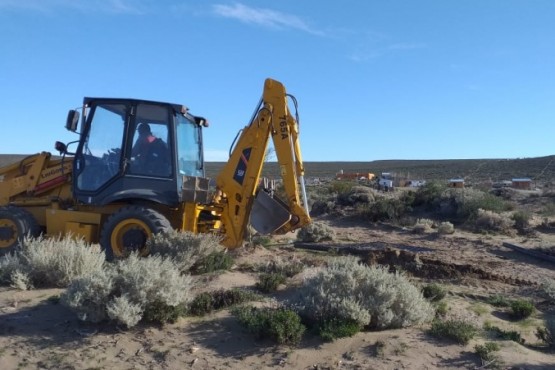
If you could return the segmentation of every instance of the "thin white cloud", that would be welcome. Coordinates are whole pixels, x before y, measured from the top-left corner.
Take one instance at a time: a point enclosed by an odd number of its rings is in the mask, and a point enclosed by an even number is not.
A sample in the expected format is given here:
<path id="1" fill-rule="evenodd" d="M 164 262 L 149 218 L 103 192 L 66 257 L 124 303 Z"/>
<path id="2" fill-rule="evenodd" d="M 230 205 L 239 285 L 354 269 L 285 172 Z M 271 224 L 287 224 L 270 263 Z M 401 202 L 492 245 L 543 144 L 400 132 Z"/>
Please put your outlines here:
<path id="1" fill-rule="evenodd" d="M 244 23 L 279 29 L 294 29 L 320 36 L 324 35 L 324 33 L 311 27 L 303 20 L 297 16 L 269 9 L 265 8 L 253 8 L 240 3 L 234 3 L 233 5 L 215 4 L 212 8 L 215 14 L 222 17 L 234 19 Z"/>
<path id="2" fill-rule="evenodd" d="M 119 14 L 144 14 L 147 9 L 147 5 L 148 1 L 142 0 L 0 0 L 0 9 L 19 11 L 33 11 L 47 13 L 51 13 L 61 9 L 71 9 L 83 12 L 99 12 Z"/>

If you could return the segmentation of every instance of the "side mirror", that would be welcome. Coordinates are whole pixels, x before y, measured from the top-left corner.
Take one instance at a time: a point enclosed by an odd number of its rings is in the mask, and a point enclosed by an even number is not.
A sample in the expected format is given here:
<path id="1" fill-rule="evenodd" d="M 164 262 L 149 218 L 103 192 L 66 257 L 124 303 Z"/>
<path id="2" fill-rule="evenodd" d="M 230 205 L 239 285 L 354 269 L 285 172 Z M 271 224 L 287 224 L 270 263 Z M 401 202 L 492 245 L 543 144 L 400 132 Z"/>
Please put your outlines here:
<path id="1" fill-rule="evenodd" d="M 70 110 L 67 117 L 65 126 L 67 130 L 74 132 L 76 132 L 80 115 L 78 111 L 74 110 Z"/>
<path id="2" fill-rule="evenodd" d="M 63 143 L 59 141 L 56 141 L 55 144 L 55 148 L 58 152 L 59 150 L 60 155 L 64 155 L 67 154 L 67 146 Z"/>

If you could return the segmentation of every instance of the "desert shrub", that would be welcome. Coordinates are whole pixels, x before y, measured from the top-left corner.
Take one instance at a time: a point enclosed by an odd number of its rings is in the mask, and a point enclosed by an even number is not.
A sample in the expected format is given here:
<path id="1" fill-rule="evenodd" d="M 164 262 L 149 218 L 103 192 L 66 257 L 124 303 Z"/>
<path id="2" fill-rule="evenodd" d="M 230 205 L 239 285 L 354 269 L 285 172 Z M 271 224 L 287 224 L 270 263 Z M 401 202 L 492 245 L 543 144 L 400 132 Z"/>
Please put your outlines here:
<path id="1" fill-rule="evenodd" d="M 186 273 L 196 264 L 213 253 L 222 251 L 222 247 L 220 244 L 221 238 L 216 235 L 207 233 L 205 234 L 197 234 L 186 231 L 185 232 L 172 229 L 165 232 L 154 235 L 147 241 L 147 247 L 152 255 L 158 255 L 172 259 L 182 273 Z"/>
<path id="2" fill-rule="evenodd" d="M 268 273 L 276 273 L 281 274 L 287 277 L 292 277 L 303 271 L 305 268 L 305 263 L 297 257 L 293 256 L 292 258 L 286 259 L 276 257 L 265 263 L 258 266 L 256 270 Z"/>
<path id="3" fill-rule="evenodd" d="M 487 298 L 487 303 L 495 307 L 509 307 L 511 303 L 510 299 L 509 301 L 505 296 L 499 294 L 495 294 Z"/>
<path id="4" fill-rule="evenodd" d="M 415 193 L 413 204 L 415 206 L 423 206 L 430 210 L 435 210 L 438 206 L 441 199 L 442 193 L 446 190 L 447 186 L 445 184 L 435 181 L 431 181 L 420 187 Z"/>
<path id="5" fill-rule="evenodd" d="M 479 209 L 490 211 L 497 213 L 508 210 L 511 208 L 509 203 L 500 198 L 493 195 L 477 189 L 466 188 L 464 189 L 448 189 L 443 192 L 437 204 L 436 210 L 447 217 L 454 217 L 463 221 L 471 221 L 477 218 Z"/>
<path id="6" fill-rule="evenodd" d="M 302 316 L 317 326 L 335 319 L 345 322 L 355 322 L 361 327 L 369 325 L 380 329 L 405 327 L 418 323 L 429 321 L 433 316 L 433 308 L 422 296 L 420 292 L 406 277 L 398 273 L 390 273 L 383 267 L 371 267 L 359 264 L 357 259 L 353 257 L 339 257 L 333 259 L 327 267 L 314 269 L 313 273 L 306 278 L 299 292 L 298 300 L 294 304 Z"/>
<path id="7" fill-rule="evenodd" d="M 187 275 L 181 275 L 178 267 L 170 259 L 157 256 L 142 258 L 133 253 L 129 258 L 119 261 L 93 273 L 73 281 L 63 295 L 61 301 L 76 312 L 79 318 L 84 321 L 99 322 L 109 318 L 129 327 L 136 324 L 138 315 L 147 320 L 162 323 L 175 320 L 183 310 L 184 306 L 192 299 L 190 291 L 192 286 L 192 279 Z"/>
<path id="8" fill-rule="evenodd" d="M 398 198 L 392 197 L 378 196 L 374 202 L 359 208 L 359 215 L 373 222 L 384 221 L 398 221 L 410 211 L 411 207 Z"/>
<path id="9" fill-rule="evenodd" d="M 424 297 L 430 301 L 435 302 L 439 301 L 445 297 L 446 295 L 446 291 L 441 285 L 434 283 L 426 285 L 422 289 L 422 293 Z"/>
<path id="10" fill-rule="evenodd" d="M 472 219 L 479 216 L 479 210 L 491 211 L 497 213 L 505 211 L 509 209 L 508 204 L 500 198 L 488 193 L 474 189 L 462 189 L 462 191 L 458 193 L 457 204 L 458 206 L 457 211 L 458 215 L 466 219 Z"/>
<path id="11" fill-rule="evenodd" d="M 499 358 L 495 354 L 495 352 L 499 351 L 500 347 L 497 343 L 491 342 L 486 342 L 486 343 L 474 346 L 476 353 L 480 358 L 482 362 L 482 366 L 487 366 L 490 368 L 494 367 L 498 367 L 499 363 Z"/>
<path id="12" fill-rule="evenodd" d="M 511 217 L 514 222 L 514 227 L 519 230 L 522 231 L 528 229 L 530 226 L 530 221 L 531 217 L 530 213 L 529 213 L 525 211 L 515 211 Z"/>
<path id="13" fill-rule="evenodd" d="M 432 323 L 430 334 L 439 338 L 447 338 L 465 345 L 477 334 L 478 330 L 476 326 L 465 320 L 453 318 L 444 320 L 440 319 L 435 319 Z"/>
<path id="14" fill-rule="evenodd" d="M 515 331 L 509 331 L 503 330 L 498 327 L 486 322 L 484 325 L 484 330 L 492 334 L 497 338 L 505 340 L 511 340 L 521 344 L 524 344 L 525 340 L 524 340 L 519 332 Z"/>
<path id="15" fill-rule="evenodd" d="M 550 348 L 555 350 L 555 319 L 546 319 L 544 327 L 538 327 L 536 331 L 536 336 Z"/>
<path id="16" fill-rule="evenodd" d="M 314 201 L 311 207 L 311 215 L 316 216 L 332 213 L 335 209 L 336 206 L 334 202 L 329 200 L 318 200 Z"/>
<path id="17" fill-rule="evenodd" d="M 233 315 L 237 317 L 240 323 L 259 338 L 267 338 L 282 344 L 297 345 L 300 341 L 305 330 L 305 326 L 302 324 L 300 316 L 292 310 L 283 307 L 273 308 L 268 307 L 260 308 L 249 306 L 241 306 L 232 309 Z"/>
<path id="18" fill-rule="evenodd" d="M 413 232 L 420 234 L 426 233 L 432 230 L 433 224 L 434 224 L 432 220 L 428 219 L 418 219 L 413 227 Z"/>
<path id="19" fill-rule="evenodd" d="M 333 181 L 329 183 L 328 188 L 329 193 L 333 194 L 337 194 L 338 197 L 342 194 L 347 194 L 352 191 L 351 190 L 353 186 L 357 186 L 357 183 L 348 181 Z"/>
<path id="20" fill-rule="evenodd" d="M 437 230 L 438 234 L 445 235 L 449 234 L 453 234 L 455 231 L 454 225 L 450 222 L 446 221 L 447 222 L 442 222 L 438 225 Z"/>
<path id="21" fill-rule="evenodd" d="M 555 279 L 546 279 L 542 282 L 541 287 L 541 292 L 544 297 L 548 300 L 550 304 L 555 304 Z"/>
<path id="22" fill-rule="evenodd" d="M 376 196 L 376 192 L 371 188 L 364 186 L 354 185 L 349 190 L 338 194 L 337 197 L 337 201 L 340 205 L 347 206 L 353 206 L 357 204 L 369 204 L 373 202 Z"/>
<path id="23" fill-rule="evenodd" d="M 115 297 L 110 301 L 106 304 L 106 312 L 109 318 L 113 320 L 116 320 L 121 323 L 128 327 L 133 327 L 142 319 L 143 309 L 141 305 L 131 302 L 128 296 L 124 294 L 125 295 Z"/>
<path id="24" fill-rule="evenodd" d="M 510 233 L 511 230 L 515 222 L 509 217 L 503 214 L 495 213 L 496 212 L 480 209 L 479 210 L 475 221 L 475 225 L 479 231 L 492 231 L 506 233 Z"/>
<path id="25" fill-rule="evenodd" d="M 530 317 L 535 311 L 535 307 L 533 303 L 527 300 L 519 299 L 520 300 L 515 300 L 511 302 L 510 307 L 511 311 L 511 315 L 514 319 L 519 320 Z"/>
<path id="26" fill-rule="evenodd" d="M 221 270 L 229 270 L 233 265 L 234 261 L 231 255 L 225 250 L 218 250 L 212 252 L 205 256 L 200 258 L 191 269 L 191 272 L 195 274 L 202 274 L 209 273 Z"/>
<path id="27" fill-rule="evenodd" d="M 4 255 L 0 257 L 0 284 L 5 285 L 9 285 L 13 284 L 14 280 L 14 274 L 19 275 L 27 275 L 27 279 L 29 280 L 29 276 L 24 272 L 27 270 L 27 266 L 24 265 L 17 253 L 10 253 Z"/>
<path id="28" fill-rule="evenodd" d="M 105 256 L 98 245 L 91 245 L 79 238 L 75 238 L 71 236 L 48 238 L 41 237 L 35 238 L 25 238 L 14 255 L 9 254 L 4 256 L 0 259 L 0 281 L 12 283 L 15 278 L 20 283 L 25 279 L 27 287 L 66 287 L 73 279 L 100 271 L 105 263 Z"/>
<path id="29" fill-rule="evenodd" d="M 279 285 L 286 283 L 286 276 L 280 273 L 264 273 L 259 276 L 259 281 L 255 284 L 257 289 L 264 293 L 269 293 L 274 292 L 278 289 Z"/>
<path id="30" fill-rule="evenodd" d="M 220 289 L 215 291 L 199 293 L 190 303 L 188 312 L 193 315 L 201 316 L 209 313 L 213 311 L 230 307 L 239 304 L 260 299 L 262 297 L 252 291 L 236 288 L 228 290 Z"/>
<path id="31" fill-rule="evenodd" d="M 320 323 L 317 327 L 317 331 L 319 336 L 323 339 L 327 341 L 333 341 L 336 339 L 346 337 L 350 337 L 354 335 L 359 332 L 362 328 L 358 322 L 351 320 L 342 320 L 336 318 Z"/>
<path id="32" fill-rule="evenodd" d="M 439 302 L 434 302 L 433 304 L 435 311 L 435 316 L 438 317 L 445 317 L 447 314 L 449 309 L 448 304 L 444 301 L 437 301 Z"/>
<path id="33" fill-rule="evenodd" d="M 314 221 L 309 224 L 303 227 L 298 231 L 297 236 L 297 240 L 304 242 L 318 242 L 328 240 L 333 240 L 335 237 L 335 231 L 324 223 Z"/>

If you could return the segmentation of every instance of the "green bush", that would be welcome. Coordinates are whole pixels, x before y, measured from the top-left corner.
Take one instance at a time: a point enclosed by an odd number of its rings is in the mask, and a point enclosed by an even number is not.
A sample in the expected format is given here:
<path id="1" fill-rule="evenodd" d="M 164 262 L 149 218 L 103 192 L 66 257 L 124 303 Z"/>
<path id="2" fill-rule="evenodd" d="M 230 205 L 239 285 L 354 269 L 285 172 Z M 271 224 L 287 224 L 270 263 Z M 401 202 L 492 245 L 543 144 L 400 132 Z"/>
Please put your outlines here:
<path id="1" fill-rule="evenodd" d="M 303 271 L 305 269 L 305 265 L 302 260 L 295 257 L 287 259 L 287 260 L 277 257 L 264 264 L 263 264 L 258 267 L 258 271 L 269 273 L 274 273 L 281 274 L 287 277 L 292 277 Z"/>
<path id="2" fill-rule="evenodd" d="M 369 325 L 380 329 L 406 327 L 414 324 L 426 322 L 433 318 L 434 311 L 430 303 L 425 300 L 419 290 L 405 277 L 400 273 L 393 274 L 388 272 L 385 268 L 375 267 L 359 264 L 357 259 L 353 257 L 337 257 L 330 261 L 327 267 L 315 269 L 313 274 L 305 280 L 299 291 L 298 299 L 293 303 L 301 315 L 316 326 L 334 320 L 355 322 L 361 327 Z"/>
<path id="3" fill-rule="evenodd" d="M 444 301 L 434 302 L 435 314 L 435 316 L 438 317 L 444 317 L 447 313 L 449 309 L 449 308 L 446 302 Z"/>
<path id="4" fill-rule="evenodd" d="M 529 301 L 525 300 L 514 300 L 510 305 L 511 311 L 511 315 L 514 319 L 519 320 L 527 318 L 531 316 L 535 312 L 535 307 L 533 303 Z"/>
<path id="5" fill-rule="evenodd" d="M 202 316 L 216 310 L 227 308 L 238 304 L 260 299 L 261 297 L 257 294 L 253 292 L 237 288 L 226 290 L 222 289 L 210 292 L 199 293 L 190 303 L 188 312 L 193 315 Z"/>
<path id="6" fill-rule="evenodd" d="M 14 255 L 10 254 L 0 257 L 0 281 L 24 288 L 39 287 L 66 287 L 74 279 L 101 271 L 105 263 L 105 256 L 98 245 L 91 245 L 80 238 L 75 238 L 70 235 L 65 237 L 39 238 L 25 238 L 21 244 L 21 248 Z"/>
<path id="7" fill-rule="evenodd" d="M 466 321 L 458 319 L 446 319 L 448 320 L 435 319 L 432 323 L 430 334 L 439 338 L 447 338 L 465 345 L 477 334 L 477 328 L 472 324 Z"/>
<path id="8" fill-rule="evenodd" d="M 317 242 L 329 240 L 333 240 L 335 238 L 335 234 L 334 230 L 325 224 L 317 221 L 314 221 L 309 224 L 303 227 L 298 231 L 297 236 L 297 240 L 304 242 Z"/>
<path id="9" fill-rule="evenodd" d="M 219 251 L 214 251 L 205 256 L 200 258 L 191 268 L 191 272 L 195 274 L 200 274 L 211 273 L 216 271 L 225 270 L 229 270 L 233 265 L 234 261 L 231 255 L 225 250 L 217 250 Z"/>
<path id="10" fill-rule="evenodd" d="M 232 313 L 237 317 L 240 323 L 259 338 L 267 338 L 281 344 L 297 345 L 300 341 L 305 330 L 305 326 L 301 323 L 301 319 L 299 315 L 293 311 L 289 309 L 281 307 L 277 308 L 258 308 L 250 306 L 242 306 L 232 309 Z"/>
<path id="11" fill-rule="evenodd" d="M 495 326 L 488 323 L 484 324 L 484 330 L 485 330 L 491 333 L 497 338 L 505 340 L 511 340 L 518 343 L 523 344 L 524 344 L 525 340 L 524 340 L 519 332 L 515 331 L 507 331 L 503 330 L 496 326 Z"/>
<path id="12" fill-rule="evenodd" d="M 144 259 L 132 253 L 128 258 L 113 264 L 106 264 L 105 268 L 72 281 L 68 288 L 61 296 L 61 302 L 76 312 L 79 318 L 84 321 L 96 322 L 111 319 L 128 327 L 134 326 L 143 318 L 150 321 L 164 323 L 173 320 L 182 313 L 184 308 L 192 298 L 191 294 L 192 280 L 188 275 L 182 275 L 176 265 L 169 259 L 158 256 L 151 256 Z"/>
<path id="13" fill-rule="evenodd" d="M 511 303 L 512 302 L 502 295 L 496 294 L 489 297 L 488 296 L 487 303 L 489 304 L 496 307 L 509 307 Z"/>
<path id="14" fill-rule="evenodd" d="M 430 301 L 435 302 L 442 300 L 446 295 L 446 292 L 444 288 L 438 284 L 434 283 L 427 285 L 423 287 L 422 292 L 423 296 Z"/>
<path id="15" fill-rule="evenodd" d="M 220 243 L 221 239 L 219 236 L 212 234 L 197 234 L 186 231 L 185 232 L 172 229 L 165 232 L 154 235 L 147 240 L 147 247 L 151 255 L 158 255 L 167 258 L 171 258 L 182 273 L 188 273 L 192 267 L 199 263 L 209 256 L 215 254 L 213 263 L 218 259 L 217 252 L 222 252 L 223 249 Z"/>
<path id="16" fill-rule="evenodd" d="M 351 320 L 330 319 L 332 320 L 322 322 L 317 328 L 319 336 L 323 339 L 327 341 L 333 341 L 336 339 L 346 337 L 350 337 L 359 332 L 362 328 L 358 322 Z"/>
<path id="17" fill-rule="evenodd" d="M 359 215 L 373 222 L 386 221 L 398 221 L 409 212 L 411 211 L 411 207 L 398 198 L 392 197 L 378 196 L 373 203 L 359 209 Z"/>
<path id="18" fill-rule="evenodd" d="M 414 206 L 423 206 L 429 210 L 436 210 L 441 200 L 441 197 L 443 193 L 447 188 L 446 184 L 434 181 L 427 182 L 427 183 L 416 191 L 415 196 L 413 203 Z"/>
<path id="19" fill-rule="evenodd" d="M 275 292 L 280 285 L 286 283 L 286 276 L 280 273 L 264 273 L 259 276 L 259 280 L 256 284 L 257 289 L 264 293 L 268 293 Z"/>

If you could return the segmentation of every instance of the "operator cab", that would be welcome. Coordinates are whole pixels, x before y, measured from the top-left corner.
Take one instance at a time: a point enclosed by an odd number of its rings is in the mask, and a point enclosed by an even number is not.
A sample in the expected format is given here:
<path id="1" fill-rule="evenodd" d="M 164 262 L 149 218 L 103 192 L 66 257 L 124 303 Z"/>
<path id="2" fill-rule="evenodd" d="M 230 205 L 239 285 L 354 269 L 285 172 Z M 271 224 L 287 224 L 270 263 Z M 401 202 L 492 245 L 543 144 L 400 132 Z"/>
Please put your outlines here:
<path id="1" fill-rule="evenodd" d="M 174 104 L 134 99 L 84 98 L 79 144 L 75 154 L 73 192 L 78 201 L 88 204 L 103 205 L 122 200 L 146 200 L 174 207 L 181 203 L 183 180 L 184 176 L 204 177 L 204 165 L 202 141 L 202 126 L 206 126 L 206 120 L 189 114 L 186 107 Z M 66 125 L 69 130 L 77 132 L 78 115 L 77 111 L 70 111 Z"/>

